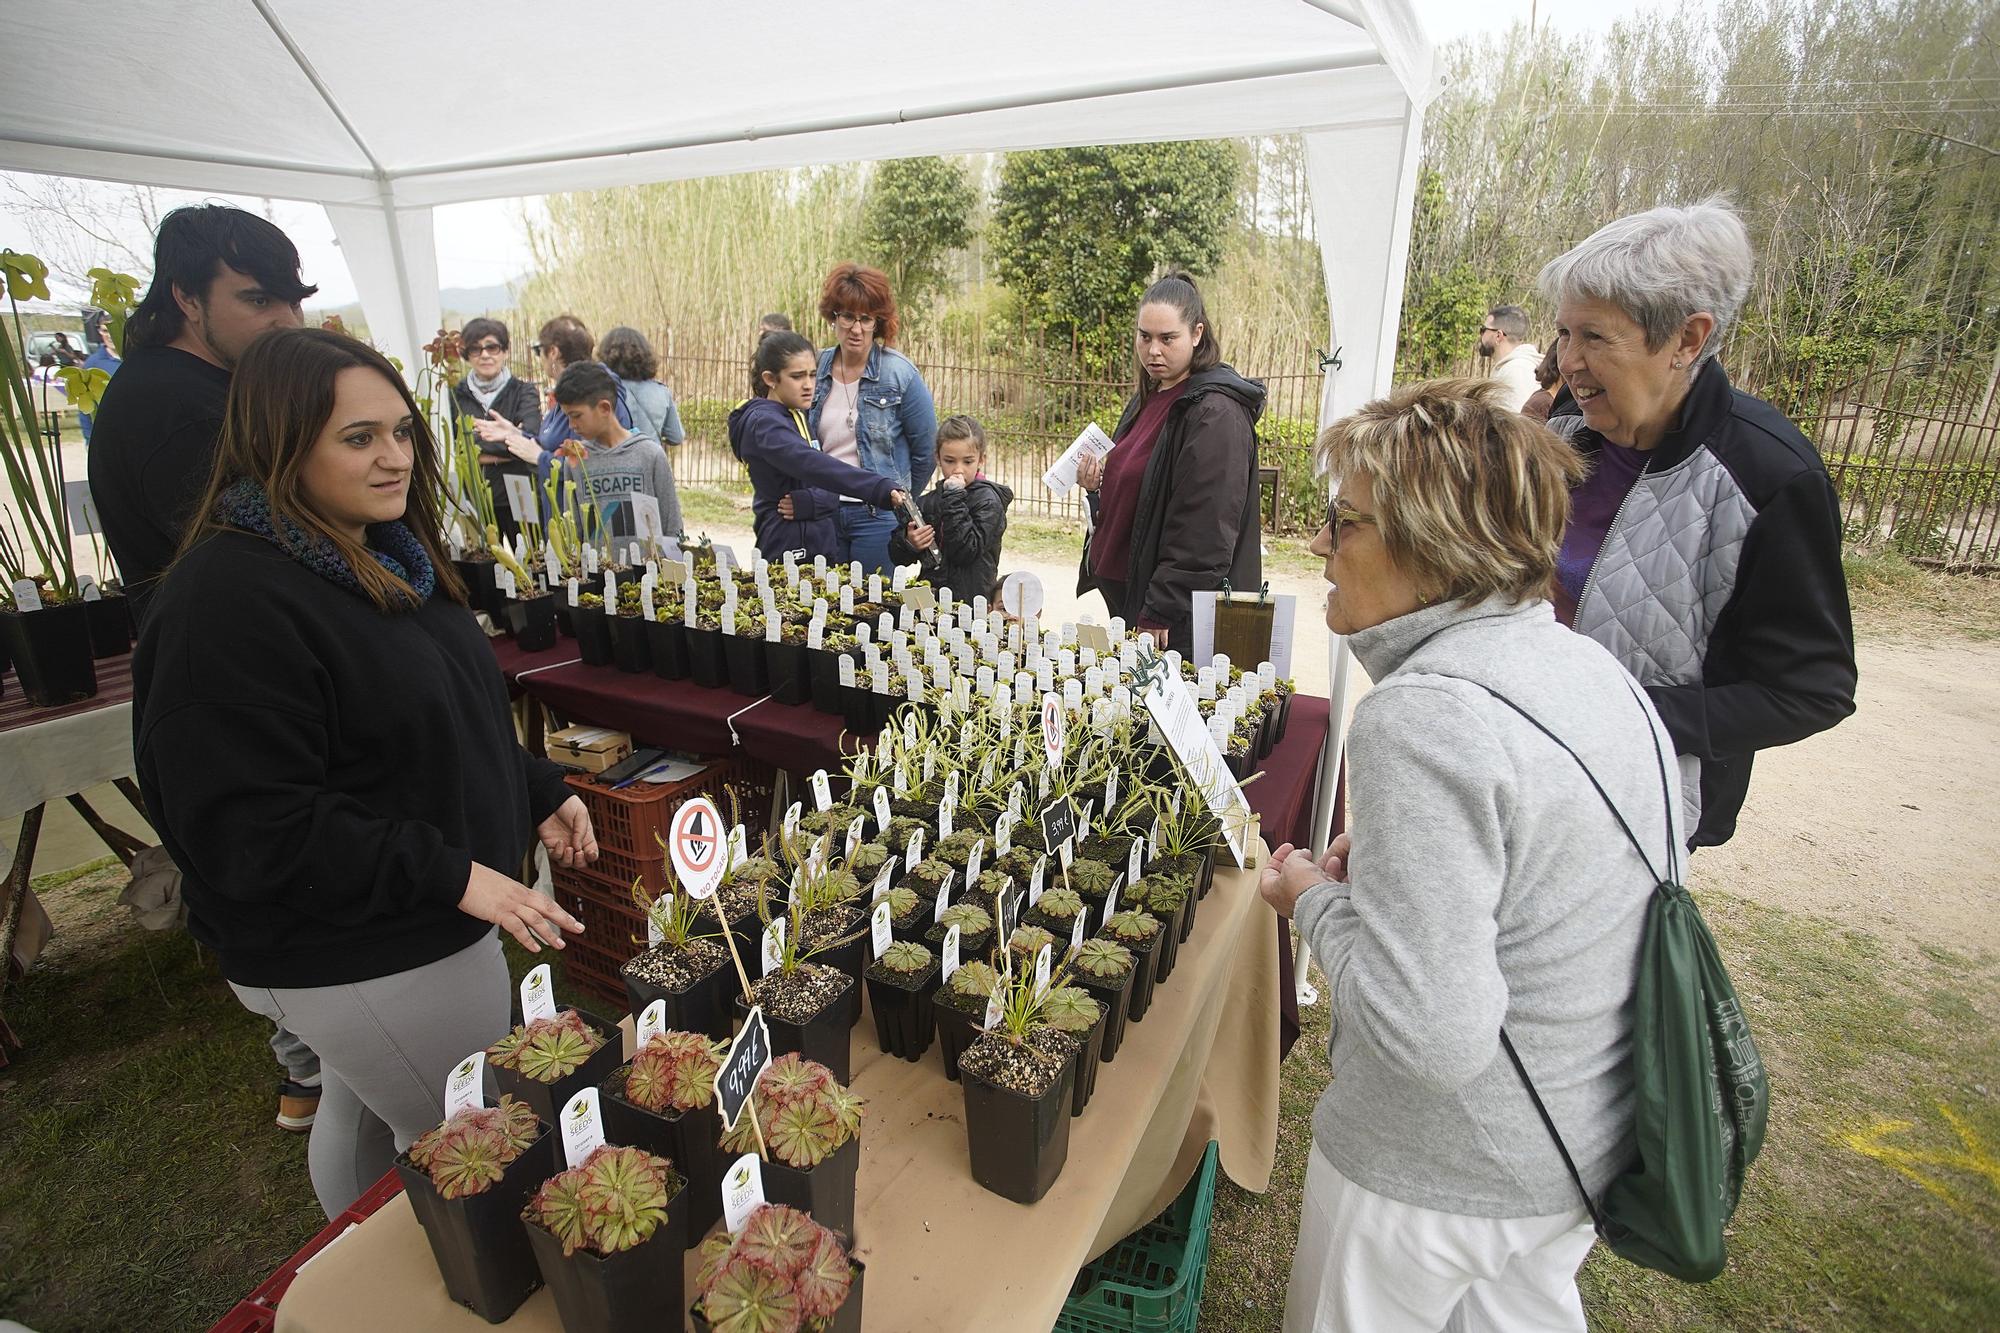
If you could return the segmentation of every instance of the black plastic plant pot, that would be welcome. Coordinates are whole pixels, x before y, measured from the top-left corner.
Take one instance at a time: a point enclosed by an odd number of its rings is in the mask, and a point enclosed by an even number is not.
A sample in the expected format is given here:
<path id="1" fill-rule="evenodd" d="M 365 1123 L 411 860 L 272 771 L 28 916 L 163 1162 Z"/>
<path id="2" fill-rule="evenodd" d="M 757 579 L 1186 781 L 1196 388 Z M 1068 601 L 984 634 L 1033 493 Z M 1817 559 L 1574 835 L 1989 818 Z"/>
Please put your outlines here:
<path id="1" fill-rule="evenodd" d="M 85 602 L 94 659 L 101 660 L 120 656 L 130 651 L 132 646 L 132 623 L 128 603 L 122 595 L 107 595 L 98 600 Z"/>
<path id="2" fill-rule="evenodd" d="M 545 1120 L 541 1136 L 504 1169 L 501 1180 L 480 1194 L 449 1200 L 439 1195 L 427 1172 L 412 1165 L 404 1153 L 394 1165 L 430 1245 L 448 1295 L 492 1324 L 506 1321 L 543 1282 L 521 1213 L 531 1195 L 557 1168 L 556 1136 Z"/>
<path id="3" fill-rule="evenodd" d="M 648 622 L 639 616 L 618 615 L 610 618 L 613 642 L 613 663 L 621 671 L 631 674 L 643 674 L 651 670 L 650 640 L 647 631 Z"/>
<path id="4" fill-rule="evenodd" d="M 733 634 L 721 636 L 727 675 L 727 684 L 732 690 L 747 697 L 758 698 L 770 693 L 770 678 L 766 652 L 767 644 L 760 636 Z"/>
<path id="5" fill-rule="evenodd" d="M 870 721 L 873 714 L 872 691 L 864 685 L 841 686 L 842 707 L 841 712 L 848 730 L 857 733 L 864 733 L 880 728 L 871 728 Z M 857 664 L 856 680 L 865 679 L 866 674 Z"/>
<path id="6" fill-rule="evenodd" d="M 516 647 L 523 652 L 545 651 L 554 646 L 556 634 L 556 599 L 551 593 L 529 598 L 506 601 L 503 606 L 503 618 L 505 627 L 515 640 Z"/>
<path id="7" fill-rule="evenodd" d="M 576 636 L 572 608 L 565 597 L 557 597 L 554 612 L 555 623 L 559 637 L 573 640 Z"/>
<path id="8" fill-rule="evenodd" d="M 1148 940 L 1140 943 L 1119 940 L 1133 953 L 1135 961 L 1131 994 L 1127 1012 L 1128 1019 L 1134 1023 L 1142 1021 L 1149 1009 L 1157 979 L 1156 968 L 1160 944 L 1165 928 L 1163 927 Z"/>
<path id="9" fill-rule="evenodd" d="M 533 1221 L 525 1224 L 537 1265 L 551 1292 L 565 1333 L 646 1333 L 669 1328 L 687 1302 L 682 1256 L 689 1244 L 688 1182 L 670 1171 L 669 1186 L 679 1185 L 668 1206 L 667 1219 L 641 1244 L 612 1255 L 600 1255 L 582 1248 L 565 1257 L 560 1241 Z"/>
<path id="10" fill-rule="evenodd" d="M 986 1080 L 975 1072 L 964 1071 L 960 1080 L 963 1090 L 972 1174 L 975 1182 L 991 1192 L 1023 1204 L 1037 1203 L 1050 1189 L 1066 1164 L 1071 1114 L 1073 1061 L 1065 1061 L 1060 1075 L 1037 1097 L 1030 1097 Z"/>
<path id="11" fill-rule="evenodd" d="M 841 715 L 844 710 L 844 698 L 839 679 L 839 661 L 842 655 L 831 651 L 808 649 L 808 672 L 811 701 L 818 711 L 832 715 Z"/>
<path id="12" fill-rule="evenodd" d="M 1098 1019 L 1086 1037 L 1073 1062 L 1071 1114 L 1076 1117 L 1081 1115 L 1094 1094 L 1098 1068 L 1102 1060 L 1102 1046 L 1108 1017 L 1106 1007 L 1100 1002 Z"/>
<path id="13" fill-rule="evenodd" d="M 600 1107 L 608 1143 L 635 1146 L 669 1160 L 686 1179 L 688 1190 L 685 1247 L 696 1246 L 722 1213 L 720 1186 L 726 1162 L 718 1146 L 722 1131 L 719 1115 L 713 1103 L 684 1111 L 654 1112 L 626 1100 L 623 1090 L 630 1065 L 621 1065 L 600 1086 Z"/>
<path id="14" fill-rule="evenodd" d="M 1217 857 L 1223 850 L 1219 844 L 1211 844 L 1205 852 L 1199 878 L 1198 897 L 1205 898 L 1212 887 L 1217 866 Z"/>
<path id="15" fill-rule="evenodd" d="M 971 1014 L 944 1002 L 942 990 L 932 992 L 931 1001 L 936 1035 L 947 1079 L 955 1082 L 960 1080 L 959 1057 L 982 1033 L 983 1001 L 981 1014 Z"/>
<path id="16" fill-rule="evenodd" d="M 857 1134 L 814 1167 L 806 1169 L 794 1168 L 774 1157 L 762 1164 L 763 1183 L 767 1202 L 790 1205 L 810 1214 L 821 1225 L 852 1236 L 854 1225 L 856 1185 L 860 1148 Z"/>
<path id="17" fill-rule="evenodd" d="M 824 1333 L 862 1333 L 863 1291 L 866 1266 L 857 1260 L 852 1260 L 853 1276 L 847 1297 L 832 1319 L 824 1325 Z M 689 1307 L 689 1317 L 697 1333 L 713 1333 L 713 1326 L 697 1308 Z"/>
<path id="18" fill-rule="evenodd" d="M 806 647 L 802 644 L 765 641 L 763 645 L 769 689 L 778 702 L 795 705 L 807 702 L 810 697 L 810 677 Z"/>
<path id="19" fill-rule="evenodd" d="M 867 962 L 866 953 L 867 940 L 865 936 L 858 936 L 815 954 L 812 961 L 834 969 L 854 978 L 858 983 L 861 979 Z M 853 1006 L 854 1022 L 858 1024 L 860 1015 L 859 1003 Z"/>
<path id="20" fill-rule="evenodd" d="M 1266 758 L 1274 749 L 1277 739 L 1278 708 L 1272 707 L 1266 709 L 1262 717 L 1256 752 L 1259 758 Z"/>
<path id="21" fill-rule="evenodd" d="M 765 1014 L 774 1058 L 793 1051 L 828 1068 L 839 1082 L 846 1084 L 850 1078 L 850 1029 L 857 1023 L 862 994 L 860 984 L 851 975 L 843 974 L 846 983 L 814 1018 L 802 1025 L 786 1021 L 766 1009 Z M 734 1002 L 738 1019 L 747 1017 L 749 1007 L 745 998 L 739 995 Z"/>
<path id="22" fill-rule="evenodd" d="M 688 627 L 683 630 L 688 643 L 690 678 L 697 684 L 707 688 L 721 688 L 726 682 L 727 669 L 719 630 Z"/>
<path id="23" fill-rule="evenodd" d="M 713 1038 L 726 1040 L 734 1034 L 733 1013 L 729 1002 L 736 989 L 734 972 L 725 952 L 712 971 L 690 983 L 685 990 L 677 992 L 633 974 L 632 969 L 638 958 L 629 961 L 620 972 L 627 994 L 630 1013 L 636 1017 L 655 999 L 664 1000 L 665 1026 L 669 1030 L 695 1032 Z"/>
<path id="24" fill-rule="evenodd" d="M 657 677 L 668 680 L 686 680 L 691 672 L 686 634 L 683 623 L 678 621 L 662 622 L 657 620 L 646 624 L 644 631 L 649 644 L 652 670 Z"/>
<path id="25" fill-rule="evenodd" d="M 1174 970 L 1182 937 L 1181 924 L 1188 914 L 1192 902 L 1192 898 L 1186 898 L 1170 917 L 1159 917 L 1158 912 L 1152 913 L 1161 920 L 1161 929 L 1156 936 L 1155 963 L 1155 985 L 1165 982 Z"/>
<path id="26" fill-rule="evenodd" d="M 1130 994 L 1137 971 L 1136 956 L 1134 969 L 1116 982 L 1103 981 L 1078 973 L 1072 982 L 1097 1000 L 1104 1011 L 1100 1049 L 1100 1059 L 1107 1063 L 1112 1061 L 1121 1045 L 1128 1016 Z"/>
<path id="27" fill-rule="evenodd" d="M 923 973 L 900 976 L 875 972 L 864 978 L 873 1014 L 880 1048 L 889 1055 L 911 1062 L 919 1062 L 931 1046 L 935 1030 L 935 1017 L 930 999 L 938 984 L 940 962 L 935 959 Z"/>
<path id="28" fill-rule="evenodd" d="M 609 617 L 602 607 L 580 607 L 573 608 L 572 615 L 579 655 L 586 664 L 594 666 L 611 666 L 614 651 Z"/>
<path id="29" fill-rule="evenodd" d="M 544 1083 L 524 1076 L 517 1071 L 489 1063 L 498 1091 L 512 1094 L 529 1105 L 546 1124 L 554 1125 L 563 1107 L 581 1089 L 599 1084 L 622 1060 L 622 1041 L 620 1025 L 579 1009 L 579 1013 L 589 1027 L 604 1037 L 604 1042 L 576 1071 L 551 1083 Z"/>
<path id="30" fill-rule="evenodd" d="M 1279 702 L 1277 709 L 1274 743 L 1282 742 L 1287 731 L 1292 703 L 1294 695 L 1290 690 L 1280 691 Z"/>
<path id="31" fill-rule="evenodd" d="M 56 706 L 95 696 L 98 688 L 87 604 L 76 602 L 24 612 L 0 610 L 0 642 L 4 642 L 26 701 L 34 707 Z"/>
<path id="32" fill-rule="evenodd" d="M 464 559 L 454 560 L 454 567 L 467 591 L 468 603 L 474 610 L 483 610 L 497 619 L 504 601 L 497 584 L 497 563 L 490 558 L 484 560 Z"/>

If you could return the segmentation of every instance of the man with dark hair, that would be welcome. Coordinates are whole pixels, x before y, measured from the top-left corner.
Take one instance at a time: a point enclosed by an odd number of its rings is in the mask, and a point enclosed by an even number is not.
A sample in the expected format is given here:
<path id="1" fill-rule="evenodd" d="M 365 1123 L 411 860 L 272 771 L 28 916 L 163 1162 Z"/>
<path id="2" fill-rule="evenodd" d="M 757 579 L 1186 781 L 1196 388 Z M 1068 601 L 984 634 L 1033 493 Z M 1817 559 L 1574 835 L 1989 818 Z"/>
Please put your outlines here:
<path id="1" fill-rule="evenodd" d="M 1534 374 L 1543 354 L 1527 338 L 1529 326 L 1526 311 L 1518 305 L 1502 305 L 1491 308 L 1480 330 L 1479 351 L 1481 356 L 1491 358 L 1490 376 L 1508 387 L 1503 405 L 1518 412 L 1539 388 Z"/>
<path id="2" fill-rule="evenodd" d="M 141 616 L 156 579 L 173 560 L 195 503 L 208 482 L 233 366 L 249 343 L 264 331 L 302 325 L 301 301 L 318 289 L 300 281 L 297 249 L 277 226 L 254 214 L 220 204 L 179 208 L 164 217 L 156 237 L 153 282 L 124 329 L 124 365 L 105 391 L 93 424 L 89 469 L 92 498 L 135 616 Z"/>
<path id="3" fill-rule="evenodd" d="M 230 206 L 203 205 L 178 208 L 164 217 L 156 236 L 152 285 L 124 326 L 123 364 L 104 392 L 93 423 L 88 463 L 90 490 L 102 530 L 122 577 L 130 611 L 142 624 L 150 594 L 176 552 L 212 470 L 233 367 L 253 339 L 271 329 L 302 325 L 301 301 L 319 289 L 300 280 L 298 250 L 269 220 Z M 318 1055 L 280 1025 L 270 1043 L 286 1075 L 280 1089 L 277 1124 L 290 1132 L 306 1132 L 313 1123 L 319 1102 L 320 1074 Z"/>
<path id="4" fill-rule="evenodd" d="M 663 446 L 653 434 L 629 429 L 616 413 L 621 383 L 608 368 L 592 360 L 569 366 L 557 382 L 552 396 L 575 437 L 560 450 L 570 480 L 579 488 L 578 495 L 594 501 L 609 536 L 614 539 L 614 555 L 623 556 L 628 539 L 647 535 L 638 521 L 634 496 L 650 496 L 659 513 L 659 536 L 670 537 L 682 532 L 682 518 L 673 476 Z"/>

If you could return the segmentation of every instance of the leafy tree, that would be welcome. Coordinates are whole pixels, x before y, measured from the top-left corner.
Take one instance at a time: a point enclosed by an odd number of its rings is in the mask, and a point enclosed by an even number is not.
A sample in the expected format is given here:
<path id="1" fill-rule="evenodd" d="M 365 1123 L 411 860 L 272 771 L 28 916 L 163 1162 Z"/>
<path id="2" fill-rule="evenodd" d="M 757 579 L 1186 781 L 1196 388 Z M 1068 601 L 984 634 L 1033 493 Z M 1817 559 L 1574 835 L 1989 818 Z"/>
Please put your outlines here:
<path id="1" fill-rule="evenodd" d="M 870 258 L 887 272 L 900 304 L 920 310 L 951 289 L 945 261 L 953 252 L 964 248 L 973 238 L 972 216 L 979 199 L 963 163 L 932 156 L 889 160 L 877 166 L 866 192 L 863 217 L 864 246 Z"/>
<path id="2" fill-rule="evenodd" d="M 1010 153 L 1003 162 L 992 227 L 992 245 L 1000 279 L 1017 299 L 1027 324 L 1101 348 L 1124 339 L 1108 337 L 1106 327 L 1128 320 L 1147 283 L 1169 265 L 1202 275 L 1215 269 L 1236 216 L 1242 149 L 1229 142 L 1206 141 L 1098 146 Z"/>

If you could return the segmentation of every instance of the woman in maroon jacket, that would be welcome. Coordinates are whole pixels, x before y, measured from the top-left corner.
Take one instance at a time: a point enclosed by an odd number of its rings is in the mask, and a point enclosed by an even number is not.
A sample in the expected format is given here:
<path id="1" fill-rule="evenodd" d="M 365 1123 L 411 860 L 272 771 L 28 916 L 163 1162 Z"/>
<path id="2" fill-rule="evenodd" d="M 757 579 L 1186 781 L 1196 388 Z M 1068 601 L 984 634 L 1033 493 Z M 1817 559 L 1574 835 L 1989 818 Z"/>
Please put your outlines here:
<path id="1" fill-rule="evenodd" d="M 1113 435 L 1116 447 L 1103 459 L 1080 459 L 1077 478 L 1088 494 L 1093 524 L 1082 557 L 1078 591 L 1100 590 L 1111 613 L 1185 654 L 1192 651 L 1191 596 L 1197 590 L 1258 588 L 1261 582 L 1255 425 L 1265 400 L 1265 388 L 1222 363 L 1218 338 L 1192 278 L 1176 272 L 1156 281 L 1141 298 L 1134 341 L 1139 383 Z"/>

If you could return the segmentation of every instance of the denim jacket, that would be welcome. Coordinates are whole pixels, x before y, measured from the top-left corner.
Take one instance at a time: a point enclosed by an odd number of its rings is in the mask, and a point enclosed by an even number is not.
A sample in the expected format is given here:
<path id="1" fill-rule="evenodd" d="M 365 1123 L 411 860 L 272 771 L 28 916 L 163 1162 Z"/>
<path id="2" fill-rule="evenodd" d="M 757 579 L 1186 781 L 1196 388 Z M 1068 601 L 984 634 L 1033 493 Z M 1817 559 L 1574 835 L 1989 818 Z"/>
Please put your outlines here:
<path id="1" fill-rule="evenodd" d="M 872 348 L 859 387 L 856 433 L 861 467 L 892 480 L 913 496 L 924 490 L 934 472 L 937 422 L 934 401 L 918 370 L 905 355 L 876 343 Z M 832 367 L 837 347 L 820 353 L 814 402 L 809 415 L 809 427 L 815 439 L 820 438 L 820 417 L 832 390 Z"/>

